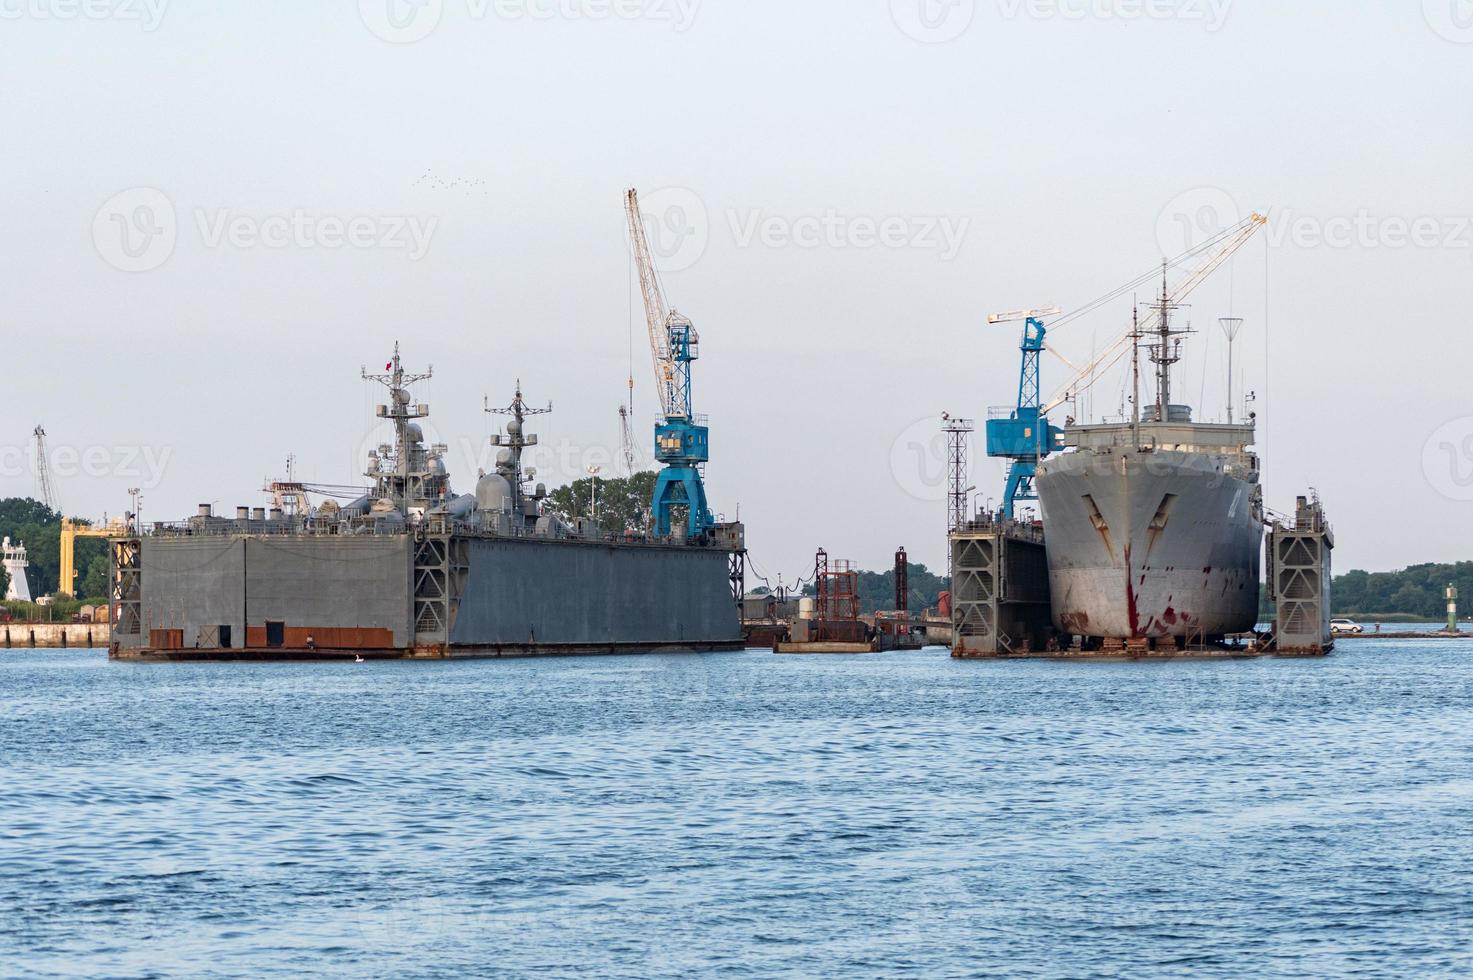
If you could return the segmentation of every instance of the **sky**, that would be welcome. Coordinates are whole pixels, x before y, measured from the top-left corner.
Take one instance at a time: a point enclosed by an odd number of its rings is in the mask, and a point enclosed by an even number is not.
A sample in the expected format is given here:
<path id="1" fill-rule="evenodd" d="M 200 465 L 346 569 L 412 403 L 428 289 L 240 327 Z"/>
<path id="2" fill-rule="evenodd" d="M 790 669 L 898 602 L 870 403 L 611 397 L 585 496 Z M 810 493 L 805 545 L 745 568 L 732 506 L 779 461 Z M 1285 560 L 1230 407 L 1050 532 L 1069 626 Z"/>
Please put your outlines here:
<path id="1" fill-rule="evenodd" d="M 1255 393 L 1268 506 L 1291 512 L 1295 495 L 1317 489 L 1337 530 L 1338 570 L 1473 559 L 1473 343 L 1468 332 L 1473 283 L 1473 123 L 1465 95 L 1473 70 L 1473 14 L 1454 0 L 1319 5 L 1243 0 L 392 0 L 210 4 L 163 0 L 0 0 L 0 154 L 7 408 L 0 416 L 0 495 L 37 495 L 32 429 L 46 427 L 58 497 L 66 512 L 95 519 L 123 511 L 138 486 L 145 521 L 185 518 L 200 503 L 257 506 L 292 454 L 299 480 L 355 484 L 379 432 L 361 368 L 380 369 L 400 342 L 408 366 L 431 366 L 429 435 L 448 444 L 456 490 L 470 491 L 497 421 L 483 406 L 510 402 L 514 385 L 555 412 L 539 419 L 538 479 L 552 485 L 618 466 L 619 409 L 633 363 L 637 438 L 648 461 L 657 403 L 621 204 L 625 187 L 641 189 L 668 298 L 701 332 L 694 398 L 713 431 L 707 482 L 714 511 L 746 522 L 757 582 L 805 575 L 817 547 L 870 568 L 887 568 L 898 545 L 932 568 L 945 566 L 943 413 L 978 419 L 1017 397 L 1019 325 L 987 326 L 987 313 L 1053 305 L 1075 310 L 1257 210 L 1271 223 L 1190 299 L 1191 338 L 1176 382 L 1205 419 L 1226 414 L 1228 374 L 1219 317 L 1242 316 L 1237 394 Z M 1077 367 L 1129 323 L 1129 297 L 1062 327 L 1049 339 Z M 1000 496 L 1005 472 L 977 437 L 971 476 L 981 505 Z M 1120 375 L 1094 386 L 1093 416 L 1120 412 Z M 1063 386 L 1072 370 L 1052 356 L 1043 365 L 1045 390 Z"/>

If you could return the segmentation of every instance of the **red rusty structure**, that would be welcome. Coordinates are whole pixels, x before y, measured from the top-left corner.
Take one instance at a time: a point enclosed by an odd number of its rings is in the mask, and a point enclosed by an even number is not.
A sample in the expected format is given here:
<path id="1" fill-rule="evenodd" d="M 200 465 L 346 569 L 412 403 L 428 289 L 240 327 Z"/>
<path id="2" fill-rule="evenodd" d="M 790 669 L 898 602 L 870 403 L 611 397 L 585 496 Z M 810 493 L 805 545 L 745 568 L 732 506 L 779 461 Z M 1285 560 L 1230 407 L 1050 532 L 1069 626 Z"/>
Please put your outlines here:
<path id="1" fill-rule="evenodd" d="M 908 558 L 905 548 L 901 547 L 897 552 L 895 558 L 895 611 L 902 613 L 908 612 L 909 589 L 908 584 Z"/>
<path id="2" fill-rule="evenodd" d="M 815 566 L 815 581 L 816 603 L 813 640 L 820 642 L 852 642 L 865 639 L 866 625 L 860 621 L 860 602 L 858 594 L 858 575 L 851 562 L 843 560 L 831 560 L 824 549 L 817 551 Z"/>

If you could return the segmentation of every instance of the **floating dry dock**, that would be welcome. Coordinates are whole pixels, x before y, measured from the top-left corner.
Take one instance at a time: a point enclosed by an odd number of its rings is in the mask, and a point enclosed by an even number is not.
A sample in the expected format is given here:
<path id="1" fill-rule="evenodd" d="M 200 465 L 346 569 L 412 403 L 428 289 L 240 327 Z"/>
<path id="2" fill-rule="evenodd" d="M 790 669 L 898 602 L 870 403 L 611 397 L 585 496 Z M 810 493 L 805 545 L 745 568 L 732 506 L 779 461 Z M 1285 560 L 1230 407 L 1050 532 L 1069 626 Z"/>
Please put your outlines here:
<path id="1" fill-rule="evenodd" d="M 518 390 L 493 472 L 480 477 L 473 494 L 453 495 L 444 463 L 445 446 L 426 446 L 417 420 L 428 416 L 428 407 L 413 404 L 397 351 L 389 374 L 381 377 L 391 396 L 378 415 L 394 424 L 394 441 L 370 453 L 371 492 L 343 507 L 329 500 L 308 512 L 239 508 L 234 519 L 214 515 L 207 505 L 193 518 L 111 542 L 114 626 L 109 654 L 116 659 L 314 659 L 363 656 L 428 658 L 740 649 L 744 536 L 741 524 L 718 524 L 696 538 L 605 532 L 589 520 L 570 524 L 544 510 L 545 488 L 531 485 L 522 469 L 521 450 L 537 441 L 523 430 L 528 411 Z"/>

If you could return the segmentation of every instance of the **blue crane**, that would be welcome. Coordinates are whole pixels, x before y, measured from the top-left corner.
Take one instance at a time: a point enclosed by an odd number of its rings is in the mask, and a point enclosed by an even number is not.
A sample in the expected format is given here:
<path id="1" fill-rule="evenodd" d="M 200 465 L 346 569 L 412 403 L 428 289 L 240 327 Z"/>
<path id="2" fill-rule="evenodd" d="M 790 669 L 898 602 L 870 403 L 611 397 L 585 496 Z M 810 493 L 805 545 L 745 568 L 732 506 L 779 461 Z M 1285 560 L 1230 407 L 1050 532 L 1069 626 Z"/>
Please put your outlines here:
<path id="1" fill-rule="evenodd" d="M 1012 460 L 1001 507 L 1005 517 L 1013 519 L 1018 501 L 1038 499 L 1033 485 L 1038 462 L 1061 446 L 1063 431 L 1050 424 L 1042 408 L 1040 372 L 1041 355 L 1047 347 L 1044 317 L 1056 315 L 1062 311 L 1052 308 L 990 315 L 987 322 L 994 324 L 1023 320 L 1025 324 L 1021 343 L 1022 361 L 1016 408 L 995 410 L 986 427 L 987 452 L 990 457 Z"/>
<path id="2" fill-rule="evenodd" d="M 703 467 L 709 460 L 709 430 L 693 409 L 691 366 L 699 357 L 699 335 L 690 320 L 666 306 L 640 212 L 637 192 L 631 188 L 626 195 L 626 211 L 644 303 L 652 355 L 663 418 L 655 428 L 655 456 L 663 468 L 658 475 L 652 502 L 655 536 L 671 536 L 676 508 L 685 511 L 685 535 L 693 539 L 708 533 L 714 525 L 704 488 Z"/>

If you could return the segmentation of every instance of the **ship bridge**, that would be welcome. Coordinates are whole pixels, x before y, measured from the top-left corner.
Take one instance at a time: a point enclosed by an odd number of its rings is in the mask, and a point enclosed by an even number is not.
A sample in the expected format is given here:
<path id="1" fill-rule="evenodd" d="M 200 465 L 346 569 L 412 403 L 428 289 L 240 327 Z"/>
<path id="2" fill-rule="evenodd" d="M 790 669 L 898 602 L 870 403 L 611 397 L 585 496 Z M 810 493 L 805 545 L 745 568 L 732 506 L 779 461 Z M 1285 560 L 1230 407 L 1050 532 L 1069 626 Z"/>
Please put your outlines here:
<path id="1" fill-rule="evenodd" d="M 1114 423 L 1070 426 L 1064 432 L 1065 449 L 1095 451 L 1130 450 L 1192 452 L 1215 455 L 1248 455 L 1255 440 L 1256 425 L 1252 424 L 1226 424 L 1171 421 L 1165 422 L 1143 421 L 1137 426 L 1130 423 Z"/>

